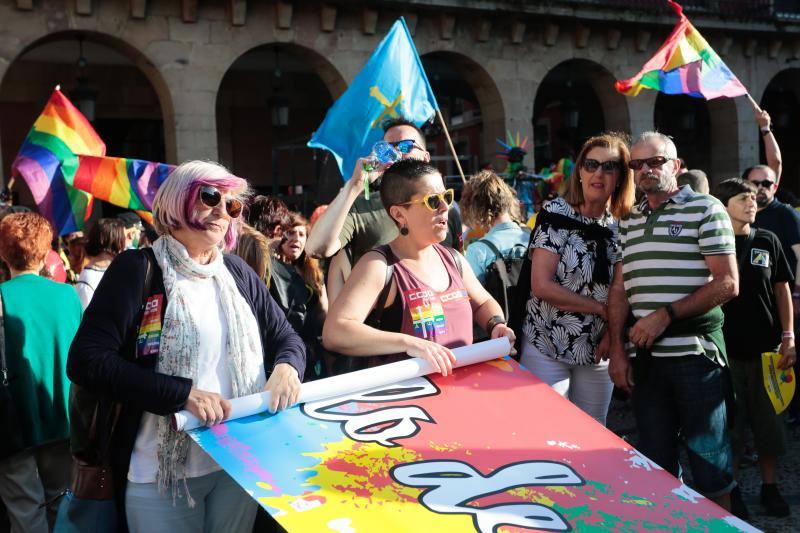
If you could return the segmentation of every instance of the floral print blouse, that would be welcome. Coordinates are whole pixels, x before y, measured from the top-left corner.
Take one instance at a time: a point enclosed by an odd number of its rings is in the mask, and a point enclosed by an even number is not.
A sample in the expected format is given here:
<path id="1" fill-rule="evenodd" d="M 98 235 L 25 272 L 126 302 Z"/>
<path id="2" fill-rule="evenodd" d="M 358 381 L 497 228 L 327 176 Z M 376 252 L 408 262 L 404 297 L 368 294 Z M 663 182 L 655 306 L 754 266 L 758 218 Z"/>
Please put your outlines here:
<path id="1" fill-rule="evenodd" d="M 563 198 L 558 198 L 544 205 L 543 209 L 575 219 L 586 224 L 596 223 L 612 230 L 614 236 L 607 246 L 607 250 L 597 250 L 603 245 L 591 240 L 584 240 L 580 231 L 560 228 L 552 224 L 540 224 L 536 227 L 529 254 L 537 247 L 558 255 L 559 259 L 554 280 L 569 290 L 605 303 L 608 298 L 609 284 L 593 282 L 592 276 L 597 253 L 607 253 L 611 280 L 615 263 L 621 259 L 616 222 L 608 210 L 599 220 L 583 216 L 575 211 Z M 594 352 L 605 331 L 606 321 L 598 315 L 561 310 L 532 294 L 527 303 L 527 313 L 522 327 L 527 341 L 544 355 L 571 365 L 594 365 Z"/>

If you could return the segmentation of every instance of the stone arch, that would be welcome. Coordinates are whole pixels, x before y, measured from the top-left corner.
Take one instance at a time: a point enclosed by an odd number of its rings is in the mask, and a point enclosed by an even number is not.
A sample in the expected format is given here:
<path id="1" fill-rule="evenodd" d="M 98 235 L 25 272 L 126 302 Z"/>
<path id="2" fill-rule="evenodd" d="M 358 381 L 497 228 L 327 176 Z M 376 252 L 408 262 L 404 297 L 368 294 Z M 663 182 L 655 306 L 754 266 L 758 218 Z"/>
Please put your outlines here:
<path id="1" fill-rule="evenodd" d="M 533 114 L 534 137 L 537 149 L 535 154 L 537 165 L 548 164 L 566 156 L 575 155 L 586 138 L 606 130 L 611 130 L 631 133 L 631 116 L 626 98 L 614 89 L 615 76 L 602 65 L 592 60 L 583 58 L 571 58 L 557 64 L 549 70 L 538 86 L 534 100 Z"/>
<path id="2" fill-rule="evenodd" d="M 338 169 L 330 157 L 307 148 L 305 144 L 332 104 L 348 88 L 345 79 L 336 67 L 324 56 L 311 48 L 292 42 L 264 42 L 247 48 L 234 57 L 218 83 L 215 108 L 219 159 L 237 173 L 248 178 L 256 188 L 263 192 L 280 193 L 285 188 L 302 186 L 305 196 L 299 199 L 290 198 L 303 204 L 291 206 L 299 210 L 307 210 L 320 196 L 320 187 L 325 190 L 330 183 L 341 185 Z M 289 111 L 289 124 L 284 127 L 273 126 L 269 109 L 277 98 L 283 100 Z M 261 123 L 257 136 L 252 130 L 243 138 L 241 132 L 255 128 L 260 119 Z M 309 197 L 306 189 L 315 189 L 313 198 Z"/>
<path id="3" fill-rule="evenodd" d="M 499 148 L 495 142 L 495 138 L 504 138 L 506 120 L 503 100 L 494 79 L 484 67 L 469 57 L 461 53 L 448 50 L 428 50 L 421 57 L 424 63 L 431 60 L 443 62 L 453 68 L 464 80 L 474 94 L 480 109 L 482 123 L 480 144 L 479 163 L 487 162 Z M 437 84 L 434 80 L 430 80 L 433 86 Z M 427 72 L 428 77 L 431 78 L 431 73 Z M 449 149 L 445 152 L 449 155 Z"/>
<path id="4" fill-rule="evenodd" d="M 771 116 L 774 134 L 782 150 L 782 163 L 783 169 L 781 178 L 782 186 L 792 190 L 796 194 L 800 194 L 800 152 L 791 148 L 800 145 L 800 134 L 796 126 L 800 120 L 800 68 L 794 67 L 777 72 L 768 82 L 760 100 L 760 104 Z M 765 158 L 763 138 L 759 134 L 759 161 L 766 162 Z"/>
<path id="5" fill-rule="evenodd" d="M 26 41 L 20 43 L 19 51 L 4 69 L 0 68 L 0 95 L 10 73 L 26 55 L 40 46 L 62 41 L 77 41 L 78 36 L 83 36 L 86 43 L 93 43 L 105 46 L 127 59 L 138 71 L 142 73 L 155 93 L 159 103 L 164 131 L 164 150 L 166 162 L 175 163 L 177 158 L 174 103 L 167 83 L 158 69 L 146 55 L 138 48 L 126 40 L 116 36 L 101 31 L 77 29 L 70 29 L 48 33 L 44 27 L 41 35 L 33 35 Z M 9 161 L 4 161 L 4 166 L 10 165 Z"/>

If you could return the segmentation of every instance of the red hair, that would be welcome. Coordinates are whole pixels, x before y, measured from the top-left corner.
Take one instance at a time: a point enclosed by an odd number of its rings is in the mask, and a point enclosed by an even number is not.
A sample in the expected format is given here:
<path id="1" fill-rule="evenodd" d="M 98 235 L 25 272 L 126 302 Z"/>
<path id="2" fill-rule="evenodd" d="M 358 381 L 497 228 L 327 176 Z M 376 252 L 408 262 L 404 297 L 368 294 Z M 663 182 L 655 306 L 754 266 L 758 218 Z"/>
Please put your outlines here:
<path id="1" fill-rule="evenodd" d="M 36 268 L 44 259 L 51 247 L 53 232 L 51 225 L 45 218 L 38 214 L 30 212 L 7 215 L 0 222 L 0 257 L 11 269 L 19 271 Z"/>

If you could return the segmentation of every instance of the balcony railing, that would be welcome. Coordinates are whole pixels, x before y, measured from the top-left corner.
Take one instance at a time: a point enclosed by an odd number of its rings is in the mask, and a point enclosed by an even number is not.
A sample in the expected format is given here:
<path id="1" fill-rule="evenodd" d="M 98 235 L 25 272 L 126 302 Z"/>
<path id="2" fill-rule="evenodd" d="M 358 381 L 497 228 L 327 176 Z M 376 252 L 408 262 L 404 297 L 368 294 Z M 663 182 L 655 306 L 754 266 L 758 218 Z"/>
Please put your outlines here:
<path id="1" fill-rule="evenodd" d="M 796 0 L 683 0 L 679 2 L 687 14 L 705 14 L 717 16 L 724 19 L 731 19 L 762 22 L 771 21 L 800 21 L 800 3 Z M 552 5 L 592 6 L 600 8 L 632 10 L 655 14 L 666 13 L 672 10 L 664 0 L 549 0 Z"/>

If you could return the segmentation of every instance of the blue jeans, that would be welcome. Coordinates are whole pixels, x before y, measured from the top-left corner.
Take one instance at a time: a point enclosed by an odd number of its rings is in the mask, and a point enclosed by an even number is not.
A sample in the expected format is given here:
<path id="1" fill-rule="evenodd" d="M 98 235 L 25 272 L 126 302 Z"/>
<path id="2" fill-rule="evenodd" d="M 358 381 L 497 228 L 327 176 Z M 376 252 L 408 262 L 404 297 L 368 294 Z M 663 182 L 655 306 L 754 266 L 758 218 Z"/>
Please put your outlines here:
<path id="1" fill-rule="evenodd" d="M 218 471 L 207 475 L 186 479 L 190 495 L 195 501 L 195 508 L 190 508 L 182 491 L 174 506 L 170 488 L 165 495 L 159 493 L 156 483 L 127 483 L 125 502 L 128 526 L 131 533 L 213 533 L 251 533 L 257 510 L 257 504 L 225 471 Z"/>
<path id="2" fill-rule="evenodd" d="M 634 376 L 633 404 L 639 435 L 638 449 L 646 456 L 677 477 L 681 475 L 678 457 L 679 438 L 686 444 L 695 489 L 706 497 L 714 498 L 727 494 L 735 485 L 732 472 L 732 451 L 728 433 L 726 400 L 729 390 L 729 379 L 724 369 L 702 354 L 676 357 L 650 357 L 649 362 L 638 357 L 633 360 Z"/>

